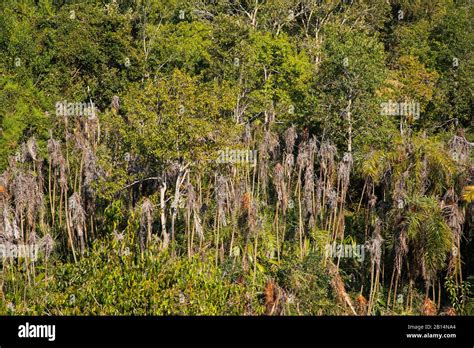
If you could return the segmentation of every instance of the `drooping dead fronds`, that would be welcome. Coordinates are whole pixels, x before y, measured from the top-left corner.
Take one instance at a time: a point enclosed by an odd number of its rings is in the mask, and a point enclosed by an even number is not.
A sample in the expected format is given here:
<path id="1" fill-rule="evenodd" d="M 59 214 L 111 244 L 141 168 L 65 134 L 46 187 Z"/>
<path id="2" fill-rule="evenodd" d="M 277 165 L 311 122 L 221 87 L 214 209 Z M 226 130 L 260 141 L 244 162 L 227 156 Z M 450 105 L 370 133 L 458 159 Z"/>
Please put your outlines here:
<path id="1" fill-rule="evenodd" d="M 451 187 L 445 194 L 441 203 L 442 212 L 446 222 L 453 232 L 453 236 L 455 241 L 460 240 L 462 234 L 462 230 L 465 219 L 464 212 L 460 208 L 458 204 L 459 198 L 455 191 Z"/>
<path id="2" fill-rule="evenodd" d="M 298 167 L 298 171 L 301 173 L 306 166 L 307 166 L 309 158 L 308 157 L 309 153 L 305 150 L 308 149 L 303 145 L 299 147 L 299 150 L 296 162 Z"/>
<path id="3" fill-rule="evenodd" d="M 322 171 L 324 172 L 326 176 L 330 175 L 335 169 L 335 156 L 337 152 L 336 146 L 327 141 L 325 141 L 321 143 L 318 154 Z"/>
<path id="4" fill-rule="evenodd" d="M 265 133 L 265 137 L 264 140 L 267 146 L 268 151 L 271 155 L 274 160 L 278 157 L 278 153 L 280 149 L 280 146 L 278 134 L 268 131 Z"/>
<path id="5" fill-rule="evenodd" d="M 322 200 L 323 186 L 323 182 L 319 179 L 316 180 L 315 191 L 315 205 L 314 210 L 315 208 L 315 214 L 317 215 L 321 212 L 322 206 Z"/>
<path id="6" fill-rule="evenodd" d="M 94 209 L 95 195 L 96 197 L 95 191 L 94 184 L 101 176 L 102 172 L 100 168 L 97 164 L 97 158 L 91 147 L 87 146 L 84 150 L 83 154 L 84 156 L 84 161 L 83 174 L 84 178 L 82 187 L 84 200 L 86 209 L 89 213 L 92 213 Z"/>
<path id="7" fill-rule="evenodd" d="M 287 297 L 284 290 L 279 286 L 272 280 L 268 280 L 266 284 L 264 289 L 265 299 L 266 315 L 279 315 L 282 313 L 284 304 L 285 304 Z"/>
<path id="8" fill-rule="evenodd" d="M 395 263 L 394 268 L 396 272 L 398 277 L 401 275 L 403 261 L 409 250 L 408 245 L 408 237 L 406 229 L 402 226 L 402 228 L 397 232 L 395 242 Z"/>
<path id="9" fill-rule="evenodd" d="M 297 136 L 296 129 L 295 131 L 295 126 L 293 125 L 284 132 L 285 150 L 286 154 L 292 154 Z"/>
<path id="10" fill-rule="evenodd" d="M 112 109 L 116 112 L 120 109 L 120 98 L 116 95 L 115 94 L 112 98 L 111 105 Z"/>
<path id="11" fill-rule="evenodd" d="M 223 175 L 218 175 L 216 181 L 215 196 L 217 207 L 218 223 L 223 226 L 227 225 L 225 210 L 226 205 L 228 200 L 227 187 L 227 182 Z"/>
<path id="12" fill-rule="evenodd" d="M 370 255 L 371 263 L 376 270 L 380 270 L 382 251 L 382 247 L 384 240 L 381 234 L 382 225 L 382 221 L 377 217 L 375 224 L 374 231 L 373 229 L 372 237 L 366 244 L 366 248 Z"/>
<path id="13" fill-rule="evenodd" d="M 314 193 L 314 179 L 313 166 L 309 164 L 306 168 L 304 182 L 303 193 L 304 209 L 304 213 L 305 217 L 309 219 L 309 223 L 308 224 L 309 228 L 313 228 L 315 224 L 314 209 L 313 205 Z"/>
<path id="14" fill-rule="evenodd" d="M 44 255 L 46 260 L 49 259 L 50 256 L 52 252 L 54 245 L 54 241 L 52 237 L 48 232 L 44 237 L 41 238 L 39 242 L 39 246 L 44 249 Z"/>
<path id="15" fill-rule="evenodd" d="M 314 167 L 315 158 L 318 151 L 317 142 L 316 138 L 313 135 L 308 141 L 306 146 L 308 155 L 308 161 L 307 165 L 309 166 L 313 166 Z"/>
<path id="16" fill-rule="evenodd" d="M 242 140 L 246 146 L 249 146 L 252 139 L 252 137 L 250 123 L 247 122 L 245 125 L 245 128 L 242 136 Z"/>
<path id="17" fill-rule="evenodd" d="M 408 194 L 407 193 L 406 183 L 409 178 L 409 171 L 405 171 L 396 181 L 393 188 L 392 197 L 393 202 L 395 203 L 398 210 L 402 210 L 405 208 Z"/>
<path id="18" fill-rule="evenodd" d="M 15 213 L 21 220 L 26 217 L 27 222 L 30 228 L 34 230 L 35 226 L 35 221 L 40 212 L 43 207 L 43 195 L 39 185 L 34 174 L 28 171 L 26 172 L 19 171 L 14 175 L 10 188 L 15 204 Z M 23 235 L 23 239 L 27 236 Z M 24 233 L 23 229 L 21 233 Z"/>
<path id="19" fill-rule="evenodd" d="M 344 224 L 344 207 L 346 199 L 347 193 L 349 187 L 350 175 L 353 162 L 352 154 L 349 152 L 345 152 L 342 159 L 337 166 L 337 201 L 336 210 L 333 212 L 336 217 L 336 221 L 334 225 L 335 235 L 340 235 L 342 240 L 344 234 L 345 227 Z"/>
<path id="20" fill-rule="evenodd" d="M 151 238 L 153 218 L 153 211 L 154 211 L 152 202 L 147 198 L 145 198 L 140 208 L 140 218 L 139 239 L 141 251 L 144 251 L 147 245 L 151 242 Z"/>
<path id="21" fill-rule="evenodd" d="M 361 294 L 359 294 L 356 299 L 356 304 L 357 314 L 360 315 L 367 315 L 368 311 L 367 305 L 368 307 L 368 302 L 366 298 Z"/>
<path id="22" fill-rule="evenodd" d="M 84 236 L 86 227 L 86 214 L 84 209 L 82 205 L 81 198 L 76 191 L 68 200 L 69 212 L 69 223 L 71 230 L 75 232 L 75 236 L 79 241 L 80 252 L 83 253 L 85 248 L 85 240 Z M 74 243 L 74 239 L 73 237 L 72 243 Z"/>
<path id="23" fill-rule="evenodd" d="M 256 232 L 258 215 L 258 210 L 257 205 L 250 192 L 245 192 L 242 196 L 241 203 L 243 214 L 242 218 L 247 222 L 248 233 Z"/>
<path id="24" fill-rule="evenodd" d="M 372 238 L 368 241 L 367 241 L 365 246 L 370 255 L 371 263 L 370 288 L 369 300 L 368 309 L 368 313 L 371 314 L 373 306 L 376 296 L 380 277 L 380 273 L 382 256 L 382 248 L 384 240 L 381 233 L 382 227 L 382 221 L 378 218 L 376 218 L 374 229 L 372 233 Z"/>
<path id="25" fill-rule="evenodd" d="M 37 161 L 37 154 L 38 152 L 37 145 L 36 141 L 34 137 L 30 137 L 32 138 L 29 138 L 26 144 L 26 148 L 29 158 L 34 161 Z"/>
<path id="26" fill-rule="evenodd" d="M 334 188 L 330 188 L 327 192 L 326 190 L 326 198 L 325 196 L 327 206 L 329 210 L 333 210 L 336 206 L 337 200 L 337 193 L 335 189 Z"/>
<path id="27" fill-rule="evenodd" d="M 283 213 L 285 213 L 287 209 L 288 203 L 288 195 L 285 182 L 284 171 L 282 165 L 279 163 L 277 163 L 274 169 L 273 178 L 273 180 L 277 194 L 278 200 L 282 209 Z"/>
<path id="28" fill-rule="evenodd" d="M 0 243 L 4 242 L 8 242 L 12 243 L 18 241 L 20 237 L 20 231 L 18 225 L 17 220 L 10 207 L 9 204 L 2 204 L 0 201 L 0 205 L 2 213 L 1 220 L 2 218 L 2 224 L 0 224 Z"/>
<path id="29" fill-rule="evenodd" d="M 422 315 L 429 316 L 433 316 L 437 314 L 437 310 L 436 305 L 433 301 L 428 298 L 426 298 L 423 302 L 421 310 L 422 314 Z"/>
<path id="30" fill-rule="evenodd" d="M 327 261 L 328 272 L 331 278 L 331 284 L 336 294 L 337 300 L 343 305 L 349 308 L 352 314 L 357 315 L 351 300 L 349 296 L 345 290 L 344 283 L 341 277 L 335 264 L 329 259 Z"/>
<path id="31" fill-rule="evenodd" d="M 318 152 L 318 156 L 320 168 L 319 179 L 321 181 L 322 201 L 321 206 L 324 210 L 324 212 L 330 212 L 323 214 L 323 218 L 325 221 L 325 228 L 329 230 L 331 227 L 331 216 L 336 208 L 338 193 L 334 187 L 336 170 L 335 158 L 337 151 L 336 147 L 328 141 L 323 141 L 320 145 Z"/>
<path id="32" fill-rule="evenodd" d="M 201 241 L 204 240 L 204 235 L 200 217 L 199 214 L 199 204 L 194 187 L 190 182 L 187 186 L 186 208 L 188 216 L 190 217 L 192 212 L 194 229 Z"/>
<path id="33" fill-rule="evenodd" d="M 62 153 L 60 143 L 51 137 L 48 141 L 47 148 L 51 165 L 57 175 L 59 175 L 59 183 L 62 189 L 66 189 L 67 185 L 66 166 L 66 161 Z"/>
<path id="34" fill-rule="evenodd" d="M 468 164 L 470 161 L 470 157 L 472 145 L 464 136 L 455 135 L 448 143 L 449 148 L 452 158 L 457 162 L 463 164 Z"/>
<path id="35" fill-rule="evenodd" d="M 393 289 L 393 302 L 395 303 L 396 296 L 398 287 L 398 282 L 401 276 L 403 264 L 403 262 L 409 250 L 408 241 L 408 235 L 406 223 L 402 222 L 398 227 L 398 229 L 395 235 L 394 258 L 394 267 L 392 273 L 391 281 L 389 290 L 387 303 L 389 306 L 391 302 L 392 291 Z M 422 275 L 425 280 L 429 278 L 426 272 L 426 268 L 424 263 L 424 259 L 422 257 L 421 264 Z M 418 252 L 422 252 L 419 249 Z"/>
<path id="36" fill-rule="evenodd" d="M 459 270 L 461 266 L 460 259 L 460 247 L 462 234 L 462 230 L 465 220 L 465 215 L 463 210 L 458 205 L 459 198 L 454 190 L 451 187 L 445 194 L 441 203 L 442 212 L 444 219 L 451 230 L 453 235 L 453 240 L 455 244 L 450 254 L 448 265 L 448 274 L 452 274 Z"/>
<path id="37" fill-rule="evenodd" d="M 340 187 L 342 192 L 346 194 L 349 183 L 350 175 L 350 174 L 353 162 L 352 154 L 347 152 L 343 155 L 342 161 L 339 163 L 338 168 L 338 179 L 340 182 Z"/>
<path id="38" fill-rule="evenodd" d="M 439 314 L 441 316 L 456 316 L 456 310 L 452 307 L 446 306 L 442 308 Z"/>
<path id="39" fill-rule="evenodd" d="M 0 193 L 2 196 L 2 198 L 5 198 L 8 193 L 8 188 L 10 180 L 10 171 L 6 170 L 0 176 L 0 184 L 1 188 Z"/>
<path id="40" fill-rule="evenodd" d="M 295 159 L 293 154 L 291 153 L 285 155 L 284 164 L 284 171 L 288 180 L 288 182 L 290 182 L 291 174 L 292 173 L 295 162 Z"/>

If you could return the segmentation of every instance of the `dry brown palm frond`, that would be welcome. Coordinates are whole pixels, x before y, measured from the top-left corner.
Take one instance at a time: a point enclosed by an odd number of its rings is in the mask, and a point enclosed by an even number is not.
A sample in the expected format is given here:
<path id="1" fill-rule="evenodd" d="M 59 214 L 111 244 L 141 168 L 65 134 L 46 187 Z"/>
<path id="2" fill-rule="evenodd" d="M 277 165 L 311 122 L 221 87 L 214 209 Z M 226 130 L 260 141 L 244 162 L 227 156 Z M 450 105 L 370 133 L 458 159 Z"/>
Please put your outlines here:
<path id="1" fill-rule="evenodd" d="M 66 161 L 62 153 L 60 143 L 51 137 L 48 141 L 47 148 L 51 165 L 56 175 L 59 175 L 59 180 L 60 186 L 63 190 L 67 188 L 67 166 Z"/>
<path id="2" fill-rule="evenodd" d="M 322 170 L 330 175 L 335 169 L 335 157 L 337 153 L 337 150 L 335 145 L 327 141 L 325 141 L 321 143 L 318 154 Z"/>
<path id="3" fill-rule="evenodd" d="M 266 141 L 261 141 L 258 147 L 258 173 L 259 181 L 264 193 L 266 188 L 268 180 L 268 153 L 267 146 L 265 142 Z"/>
<path id="4" fill-rule="evenodd" d="M 319 179 L 316 180 L 315 195 L 315 213 L 316 215 L 320 213 L 322 206 L 322 198 L 323 186 L 323 182 Z"/>
<path id="5" fill-rule="evenodd" d="M 303 193 L 304 209 L 304 213 L 305 217 L 309 217 L 309 222 L 310 220 L 309 226 L 310 228 L 314 227 L 314 222 L 315 224 L 313 211 L 314 181 L 313 166 L 309 165 L 306 168 L 304 182 Z"/>
<path id="6" fill-rule="evenodd" d="M 94 201 L 95 197 L 95 191 L 93 187 L 93 183 L 99 179 L 101 171 L 97 165 L 97 157 L 89 146 L 84 148 L 84 168 L 83 166 L 84 179 L 82 187 L 85 200 L 85 202 L 88 208 L 93 206 L 92 202 Z"/>
<path id="7" fill-rule="evenodd" d="M 303 144 L 299 147 L 299 151 L 298 153 L 296 162 L 298 167 L 298 170 L 301 171 L 308 165 L 309 158 L 307 150 L 307 147 Z"/>
<path id="8" fill-rule="evenodd" d="M 218 221 L 222 226 L 226 226 L 227 222 L 226 220 L 225 207 L 227 203 L 228 199 L 227 190 L 227 182 L 223 175 L 218 175 L 216 181 L 215 195 L 217 207 L 218 217 Z"/>
<path id="9" fill-rule="evenodd" d="M 204 239 L 204 235 L 200 216 L 199 215 L 200 208 L 195 189 L 193 185 L 189 182 L 187 185 L 186 204 L 186 212 L 189 219 L 192 215 L 194 230 L 198 235 L 199 238 L 202 242 Z"/>
<path id="10" fill-rule="evenodd" d="M 43 195 L 39 185 L 34 174 L 30 172 L 26 172 L 18 171 L 14 176 L 11 185 L 11 191 L 14 198 L 15 206 L 15 212 L 17 216 L 26 216 L 28 224 L 30 227 L 34 228 L 35 219 L 43 207 Z"/>
<path id="11" fill-rule="evenodd" d="M 335 264 L 329 259 L 327 261 L 328 272 L 331 277 L 331 284 L 336 294 L 336 298 L 340 303 L 349 308 L 352 314 L 357 315 L 351 300 L 349 296 L 345 290 L 344 283 L 341 277 Z"/>
<path id="12" fill-rule="evenodd" d="M 272 280 L 268 280 L 266 284 L 264 289 L 265 299 L 266 315 L 280 315 L 283 310 L 283 306 L 286 301 L 287 295 L 286 297 L 285 291 Z"/>
<path id="13" fill-rule="evenodd" d="M 199 237 L 202 242 L 204 239 L 204 233 L 202 225 L 200 216 L 198 214 L 194 214 L 193 216 L 194 226 L 195 230 Z"/>
<path id="14" fill-rule="evenodd" d="M 273 180 L 277 194 L 278 198 L 278 200 L 282 208 L 283 213 L 285 213 L 287 208 L 288 202 L 288 194 L 287 192 L 285 180 L 283 166 L 279 163 L 277 163 L 274 169 L 273 178 Z"/>
<path id="15" fill-rule="evenodd" d="M 454 240 L 458 240 L 461 238 L 463 225 L 465 220 L 465 216 L 462 210 L 457 204 L 451 204 L 443 207 L 442 211 L 446 221 L 453 233 Z"/>
<path id="16" fill-rule="evenodd" d="M 403 226 L 402 228 L 397 234 L 395 242 L 395 270 L 399 276 L 401 275 L 402 265 L 404 258 L 407 254 L 409 249 L 408 248 L 408 238 L 406 229 Z"/>
<path id="17" fill-rule="evenodd" d="M 115 94 L 112 98 L 111 105 L 112 109 L 116 112 L 120 109 L 120 98 L 116 95 Z"/>
<path id="18" fill-rule="evenodd" d="M 37 156 L 38 152 L 36 140 L 34 137 L 30 137 L 32 138 L 29 138 L 26 144 L 26 148 L 28 155 L 29 159 L 34 160 L 32 161 L 37 161 Z"/>
<path id="19" fill-rule="evenodd" d="M 259 143 L 258 150 L 258 174 L 259 184 L 262 190 L 264 196 L 266 196 L 266 190 L 268 183 L 268 162 L 271 156 L 274 160 L 278 152 L 279 143 L 278 136 L 267 130 L 264 135 L 263 140 Z"/>
<path id="20" fill-rule="evenodd" d="M 448 263 L 448 274 L 453 274 L 458 268 L 459 264 L 459 260 L 458 256 L 463 227 L 465 220 L 465 216 L 464 211 L 460 208 L 458 204 L 459 198 L 454 190 L 455 189 L 450 188 L 445 194 L 441 203 L 441 206 L 443 217 L 452 232 L 453 240 L 455 244 L 452 251 L 451 251 Z"/>
<path id="21" fill-rule="evenodd" d="M 278 135 L 268 130 L 265 134 L 264 142 L 265 142 L 267 149 L 267 153 L 271 154 L 272 158 L 273 159 L 277 159 L 280 148 L 280 144 Z"/>
<path id="22" fill-rule="evenodd" d="M 4 195 L 7 195 L 8 193 L 8 188 L 10 180 L 10 171 L 6 170 L 0 176 L 0 186 L 2 186 L 2 192 L 0 192 Z"/>
<path id="23" fill-rule="evenodd" d="M 366 244 L 366 248 L 369 252 L 371 259 L 372 265 L 376 267 L 376 270 L 380 270 L 381 263 L 382 249 L 383 244 L 384 240 L 381 234 L 382 225 L 382 221 L 378 218 L 376 218 L 375 226 L 372 233 L 372 237 Z"/>
<path id="24" fill-rule="evenodd" d="M 47 259 L 49 258 L 52 252 L 54 245 L 54 241 L 51 235 L 48 233 L 39 241 L 39 245 L 43 248 L 45 257 Z"/>
<path id="25" fill-rule="evenodd" d="M 459 198 L 453 189 L 449 189 L 445 194 L 443 198 L 441 206 L 443 215 L 448 225 L 451 229 L 453 233 L 454 240 L 459 240 L 461 237 L 463 225 L 465 221 L 465 216 L 463 211 L 458 204 Z"/>
<path id="26" fill-rule="evenodd" d="M 36 245 L 40 239 L 38 235 L 37 235 L 35 231 L 33 231 L 29 234 L 27 242 L 28 245 Z"/>
<path id="27" fill-rule="evenodd" d="M 292 153 L 285 155 L 284 165 L 284 169 L 285 175 L 289 178 L 291 177 L 291 173 L 293 169 L 295 162 L 294 156 Z"/>
<path id="28" fill-rule="evenodd" d="M 257 203 L 254 199 L 250 201 L 251 204 L 248 212 L 248 216 L 247 221 L 248 219 L 248 224 L 249 232 L 253 234 L 257 233 L 259 228 L 261 228 L 261 221 L 258 216 L 258 208 Z"/>
<path id="29" fill-rule="evenodd" d="M 140 208 L 140 218 L 139 225 L 140 223 L 139 233 L 139 237 L 140 247 L 143 252 L 146 246 L 150 243 L 151 239 L 152 228 L 153 218 L 153 212 L 154 210 L 152 202 L 147 198 L 145 198 Z"/>
<path id="30" fill-rule="evenodd" d="M 83 253 L 85 249 L 85 241 L 84 236 L 86 225 L 86 214 L 84 209 L 82 205 L 81 198 L 76 191 L 68 200 L 69 210 L 69 222 L 71 226 L 72 230 L 74 230 L 76 234 L 77 239 L 79 240 L 81 253 Z"/>
<path id="31" fill-rule="evenodd" d="M 371 194 L 369 197 L 368 201 L 368 205 L 370 208 L 374 208 L 377 202 L 378 198 L 375 194 Z"/>
<path id="32" fill-rule="evenodd" d="M 57 141 L 51 136 L 47 143 L 47 148 L 49 156 L 49 160 L 50 160 L 53 167 L 59 167 L 62 156 L 60 145 L 61 144 Z"/>
<path id="33" fill-rule="evenodd" d="M 367 315 L 367 309 L 368 302 L 366 298 L 361 294 L 359 294 L 356 299 L 356 306 L 357 314 L 360 315 Z"/>
<path id="34" fill-rule="evenodd" d="M 424 258 L 421 258 L 420 267 L 420 272 L 423 279 L 425 283 L 425 288 L 428 290 L 431 284 L 431 275 L 429 270 L 427 266 Z M 418 251 L 418 255 L 422 254 L 422 252 Z"/>
<path id="35" fill-rule="evenodd" d="M 250 193 L 249 192 L 245 192 L 242 196 L 241 201 L 242 210 L 243 210 L 246 212 L 248 212 L 252 203 L 252 198 Z"/>
<path id="36" fill-rule="evenodd" d="M 426 298 L 423 302 L 421 310 L 422 314 L 423 315 L 428 316 L 432 316 L 437 314 L 436 304 L 431 300 L 428 298 Z"/>
<path id="37" fill-rule="evenodd" d="M 452 307 L 446 306 L 442 308 L 439 314 L 441 316 L 455 316 L 457 315 L 456 310 Z"/>
<path id="38" fill-rule="evenodd" d="M 2 209 L 2 217 L 1 215 L 2 224 L 0 224 L 0 241 L 7 242 L 14 242 L 19 240 L 20 236 L 20 230 L 19 230 L 16 218 L 11 209 L 8 203 L 4 204 L 0 202 L 0 206 Z"/>
<path id="39" fill-rule="evenodd" d="M 318 152 L 318 150 L 317 141 L 315 136 L 312 136 L 307 143 L 308 161 L 308 165 L 314 166 L 314 164 L 315 158 Z"/>
<path id="40" fill-rule="evenodd" d="M 241 220 L 245 221 L 247 224 L 248 233 L 256 233 L 259 220 L 258 222 L 258 209 L 257 205 L 250 192 L 245 192 L 242 196 L 241 202 L 242 212 Z"/>
<path id="41" fill-rule="evenodd" d="M 330 188 L 330 189 L 326 191 L 326 203 L 329 209 L 329 210 L 333 210 L 336 206 L 337 200 L 337 193 L 335 189 L 334 188 Z"/>
<path id="42" fill-rule="evenodd" d="M 286 154 L 292 154 L 297 136 L 296 130 L 294 125 L 293 125 L 285 131 L 283 137 L 284 137 L 285 145 L 285 150 Z"/>
<path id="43" fill-rule="evenodd" d="M 196 193 L 193 185 L 189 182 L 187 185 L 186 190 L 186 200 L 185 202 L 186 210 L 189 215 L 197 208 L 197 204 Z"/>
<path id="44" fill-rule="evenodd" d="M 180 170 L 182 166 L 179 161 L 172 161 L 172 162 L 168 164 L 165 171 L 165 175 L 166 179 L 172 182 L 175 181 L 176 178 L 180 172 Z"/>
<path id="45" fill-rule="evenodd" d="M 248 146 L 249 146 L 252 139 L 251 128 L 250 123 L 247 122 L 245 125 L 245 128 L 242 137 L 242 141 Z"/>
<path id="46" fill-rule="evenodd" d="M 470 162 L 470 157 L 472 149 L 472 144 L 463 136 L 455 135 L 448 143 L 449 148 L 452 158 L 457 162 L 462 164 L 466 164 Z"/>
<path id="47" fill-rule="evenodd" d="M 338 178 L 341 182 L 341 186 L 343 189 L 348 187 L 350 178 L 350 174 L 353 162 L 352 154 L 347 152 L 345 153 L 344 153 L 342 161 L 339 163 L 338 168 Z"/>
<path id="48" fill-rule="evenodd" d="M 405 171 L 396 181 L 393 187 L 392 198 L 392 199 L 395 204 L 397 209 L 402 210 L 405 208 L 408 194 L 407 195 L 406 183 L 408 179 L 409 181 L 409 171 Z"/>
<path id="49" fill-rule="evenodd" d="M 246 186 L 244 180 L 241 180 L 235 184 L 235 187 L 233 191 L 232 198 L 232 212 L 236 217 L 242 207 L 242 202 L 243 196 L 245 193 L 245 188 Z"/>
<path id="50" fill-rule="evenodd" d="M 421 162 L 420 185 L 420 194 L 424 194 L 428 188 L 430 184 L 429 177 L 428 161 L 426 157 L 427 156 L 424 156 Z"/>

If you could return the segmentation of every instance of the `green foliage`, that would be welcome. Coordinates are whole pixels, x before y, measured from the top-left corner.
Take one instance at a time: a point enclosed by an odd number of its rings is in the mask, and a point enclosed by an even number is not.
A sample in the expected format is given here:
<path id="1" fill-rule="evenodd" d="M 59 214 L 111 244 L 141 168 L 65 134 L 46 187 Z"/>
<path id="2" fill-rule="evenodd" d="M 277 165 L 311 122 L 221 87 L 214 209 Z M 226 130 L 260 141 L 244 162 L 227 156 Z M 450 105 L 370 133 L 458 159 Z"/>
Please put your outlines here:
<path id="1" fill-rule="evenodd" d="M 20 84 L 3 77 L 0 81 L 1 90 L 0 95 L 0 103 L 2 106 L 0 113 L 0 172 L 6 168 L 8 156 L 14 155 L 22 143 L 32 136 L 36 136 L 40 141 L 40 145 L 44 148 L 44 143 L 47 138 L 48 130 L 52 123 L 50 117 L 43 111 L 47 106 L 47 100 L 42 92 L 38 91 L 30 81 Z"/>
<path id="2" fill-rule="evenodd" d="M 111 244 L 95 243 L 86 256 L 76 265 L 70 264 L 56 265 L 54 273 L 47 279 L 40 280 L 34 288 L 27 288 L 29 307 L 21 307 L 22 300 L 18 297 L 9 297 L 15 293 L 9 291 L 5 301 L 1 301 L 0 312 L 6 313 L 6 304 L 10 302 L 16 304 L 15 314 L 56 315 L 188 315 L 198 313 L 202 315 L 215 315 L 224 313 L 228 315 L 243 314 L 245 307 L 244 286 L 235 283 L 224 277 L 221 270 L 216 268 L 212 259 L 204 260 L 197 256 L 189 260 L 185 258 L 178 261 L 171 259 L 169 255 L 157 252 L 152 248 L 144 255 L 138 258 L 131 253 L 127 254 L 126 248 L 115 243 L 113 248 Z M 6 290 L 10 289 L 7 283 Z"/>
<path id="3" fill-rule="evenodd" d="M 436 280 L 448 277 L 440 296 L 460 313 L 470 313 L 468 281 L 472 251 L 472 179 L 470 175 L 472 156 L 472 3 L 467 0 L 316 1 L 296 0 L 250 1 L 151 0 L 101 1 L 3 0 L 0 11 L 0 238 L 56 240 L 53 255 L 33 263 L 0 261 L 0 314 L 211 314 L 270 314 L 293 315 L 354 314 L 349 302 L 368 299 L 371 314 L 419 314 L 426 293 L 436 292 Z M 367 261 L 334 261 L 323 254 L 327 244 L 357 242 L 367 246 Z M 57 101 L 76 103 L 94 102 L 95 115 L 56 116 Z M 420 103 L 420 115 L 382 115 L 381 106 L 388 101 Z M 222 150 L 257 151 L 256 164 L 241 158 L 217 161 Z M 398 304 L 396 294 L 406 296 Z M 464 252 L 454 256 L 454 247 Z"/>
<path id="4" fill-rule="evenodd" d="M 469 281 L 463 282 L 462 284 L 458 284 L 453 277 L 447 277 L 445 280 L 445 287 L 448 293 L 449 298 L 453 307 L 456 311 L 458 313 L 462 315 L 472 315 L 472 307 L 473 306 L 469 303 L 473 301 L 470 296 L 471 290 L 471 285 Z M 469 309 L 468 305 L 471 306 Z"/>

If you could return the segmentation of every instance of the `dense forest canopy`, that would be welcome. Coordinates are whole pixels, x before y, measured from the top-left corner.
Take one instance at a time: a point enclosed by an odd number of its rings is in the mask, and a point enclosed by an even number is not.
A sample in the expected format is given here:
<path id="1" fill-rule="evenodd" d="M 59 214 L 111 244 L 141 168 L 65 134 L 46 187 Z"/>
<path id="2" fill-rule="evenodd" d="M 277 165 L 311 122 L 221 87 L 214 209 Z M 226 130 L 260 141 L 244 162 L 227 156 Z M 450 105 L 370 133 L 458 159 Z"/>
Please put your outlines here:
<path id="1" fill-rule="evenodd" d="M 3 0 L 0 6 L 0 242 L 0 314 L 229 314 L 310 315 L 474 314 L 473 229 L 474 170 L 473 161 L 473 6 L 470 0 L 90 0 Z M 24 245 L 36 248 L 37 258 L 10 254 Z"/>

